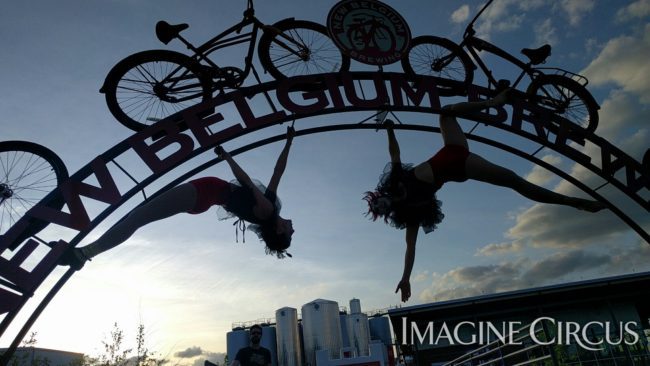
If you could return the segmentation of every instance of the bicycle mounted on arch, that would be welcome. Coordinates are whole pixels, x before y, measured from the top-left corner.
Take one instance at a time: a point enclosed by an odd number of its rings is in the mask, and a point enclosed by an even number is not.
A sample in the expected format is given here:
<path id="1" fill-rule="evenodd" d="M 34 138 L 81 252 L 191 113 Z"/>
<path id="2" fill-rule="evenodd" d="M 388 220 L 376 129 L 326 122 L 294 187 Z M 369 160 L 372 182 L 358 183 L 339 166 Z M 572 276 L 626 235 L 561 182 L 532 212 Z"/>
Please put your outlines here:
<path id="1" fill-rule="evenodd" d="M 42 145 L 26 141 L 0 141 L 0 237 L 4 236 L 30 209 L 38 204 L 57 210 L 61 209 L 65 202 L 63 197 L 59 194 L 45 200 L 49 193 L 64 181 L 68 179 L 68 171 L 64 163 L 56 153 Z M 23 230 L 8 246 L 9 250 L 14 250 L 26 239 L 35 235 L 47 226 L 50 222 L 32 217 L 27 220 L 28 224 Z"/>
<path id="2" fill-rule="evenodd" d="M 413 38 L 402 60 L 402 66 L 405 72 L 411 75 L 431 75 L 460 82 L 467 86 L 472 83 L 475 69 L 479 68 L 485 75 L 488 80 L 488 88 L 498 91 L 511 87 L 516 89 L 526 75 L 532 80 L 525 91 L 530 101 L 546 109 L 550 110 L 589 133 L 593 133 L 597 127 L 599 105 L 585 87 L 588 81 L 585 77 L 560 68 L 542 67 L 536 66 L 544 63 L 551 53 L 551 46 L 547 44 L 536 49 L 523 48 L 521 52 L 527 58 L 525 62 L 511 55 L 497 46 L 477 37 L 473 25 L 494 0 L 489 0 L 466 27 L 461 43 L 457 44 L 448 39 L 434 36 L 421 36 Z M 491 71 L 478 54 L 482 51 L 491 53 L 513 64 L 522 70 L 513 83 L 506 79 L 497 80 Z M 449 96 L 464 93 L 452 87 L 439 86 L 439 94 Z"/>
<path id="3" fill-rule="evenodd" d="M 268 26 L 255 17 L 253 0 L 247 0 L 247 6 L 241 21 L 197 47 L 181 36 L 181 32 L 190 26 L 186 24 L 172 25 L 161 20 L 156 26 L 156 35 L 164 45 L 177 38 L 191 51 L 190 55 L 168 50 L 153 50 L 140 52 L 127 57 L 118 63 L 110 70 L 100 91 L 104 93 L 109 110 L 118 121 L 130 129 L 138 131 L 181 110 L 209 99 L 215 91 L 239 88 L 252 69 L 257 81 L 261 82 L 253 65 L 252 59 L 256 43 L 258 43 L 258 57 L 265 71 L 276 79 L 293 76 L 332 72 L 346 72 L 349 68 L 351 59 L 341 53 L 330 38 L 325 26 L 312 22 L 287 18 Z M 232 66 L 220 66 L 208 57 L 212 52 L 247 42 L 249 46 L 243 69 Z M 262 34 L 258 40 L 258 33 L 261 29 Z M 251 29 L 242 33 L 246 27 Z"/>

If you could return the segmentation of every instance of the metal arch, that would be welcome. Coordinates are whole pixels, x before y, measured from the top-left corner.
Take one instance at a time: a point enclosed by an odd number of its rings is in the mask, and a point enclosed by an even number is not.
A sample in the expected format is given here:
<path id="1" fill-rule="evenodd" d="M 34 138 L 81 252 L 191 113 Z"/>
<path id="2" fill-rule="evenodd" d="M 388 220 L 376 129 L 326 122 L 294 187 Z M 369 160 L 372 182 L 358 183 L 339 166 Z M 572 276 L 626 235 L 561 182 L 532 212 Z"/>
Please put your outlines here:
<path id="1" fill-rule="evenodd" d="M 395 79 L 406 80 L 404 74 L 382 73 L 350 73 L 345 76 L 330 74 L 309 78 L 300 77 L 265 83 L 216 97 L 206 103 L 196 106 L 170 117 L 118 144 L 100 156 L 71 176 L 69 182 L 80 182 L 97 172 L 94 164 L 98 161 L 108 164 L 125 152 L 133 148 L 132 139 L 153 137 L 159 131 L 180 133 L 179 116 L 187 117 L 188 110 L 215 108 L 224 104 L 271 91 L 284 88 L 288 92 L 293 82 L 299 85 L 316 80 L 325 83 L 347 78 L 353 81 L 378 81 L 386 83 Z M 75 246 L 103 220 L 124 203 L 161 176 L 171 171 L 181 164 L 203 153 L 215 145 L 240 137 L 254 131 L 293 120 L 340 112 L 376 110 L 379 106 L 391 111 L 400 111 L 436 114 L 440 111 L 439 105 L 421 106 L 422 96 L 417 103 L 396 105 L 387 105 L 381 101 L 380 106 L 364 101 L 357 104 L 307 110 L 297 113 L 286 113 L 276 118 L 267 120 L 263 123 L 253 124 L 216 142 L 194 149 L 180 161 L 156 172 L 138 183 L 93 219 L 70 241 L 68 246 Z M 650 244 L 650 236 L 639 225 L 594 190 L 562 171 L 526 153 L 501 143 L 468 133 L 468 138 L 500 149 L 526 159 L 555 173 L 597 199 L 608 203 L 613 212 Z M 484 123 L 522 136 L 565 155 L 596 173 L 621 190 L 628 186 L 611 176 L 605 176 L 590 162 L 580 161 L 562 149 L 562 146 L 529 132 L 501 123 L 475 116 L 463 116 L 464 118 Z M 45 277 L 33 283 L 26 289 L 17 284 L 13 289 L 23 295 L 20 303 L 7 313 L 0 326 L 0 335 L 4 332 L 15 316 L 32 295 L 34 291 L 55 268 L 62 251 L 60 245 L 41 262 L 46 262 L 41 270 Z M 74 272 L 71 268 L 59 280 L 46 295 L 14 340 L 11 347 L 16 347 L 42 311 Z M 331 131 L 353 129 L 376 129 L 374 125 L 354 124 L 344 124 L 316 127 L 297 131 L 298 136 Z M 614 151 L 615 163 L 627 156 L 596 135 L 580 135 L 578 130 L 578 139 L 585 139 L 607 147 L 608 151 Z M 209 162 L 201 165 L 165 186 L 155 194 L 159 194 L 195 174 L 219 162 L 217 158 Z M 283 139 L 283 134 L 263 139 L 232 151 L 234 155 Z M 427 91 L 431 100 L 438 97 L 435 90 L 436 83 L 446 81 L 431 77 L 419 81 L 418 85 L 433 88 Z M 420 125 L 397 125 L 397 129 L 439 133 L 439 128 Z M 489 95 L 487 89 L 472 85 L 475 94 L 470 94 L 470 98 Z M 43 201 L 62 195 L 60 188 L 49 194 Z M 628 164 L 640 171 L 640 163 L 623 159 Z M 1 365 L 12 352 L 10 348 L 0 360 Z M 650 203 L 636 199 L 643 208 Z M 7 247 L 6 243 L 0 243 L 0 251 Z M 562 126 L 563 121 L 553 121 Z M 569 128 L 570 133 L 576 132 Z M 15 226 L 19 227 L 20 220 Z"/>
<path id="2" fill-rule="evenodd" d="M 532 162 L 549 170 L 573 184 L 593 197 L 608 204 L 609 208 L 622 220 L 640 235 L 645 240 L 650 243 L 650 235 L 646 232 L 628 216 L 605 198 L 572 176 L 556 167 L 524 152 L 499 142 L 483 137 L 469 134 L 467 138 L 505 151 Z M 41 313 L 58 291 L 67 281 L 75 271 L 69 269 L 38 306 L 27 321 L 15 339 L 11 346 L 15 348 L 22 339 Z M 360 129 L 376 129 L 376 126 L 355 123 L 324 126 L 305 129 L 296 131 L 297 136 L 336 131 Z M 162 193 L 195 175 L 221 162 L 217 157 L 210 161 L 200 165 L 180 176 L 160 189 L 152 198 Z M 277 135 L 243 146 L 229 152 L 234 156 L 284 139 L 284 135 Z M 440 133 L 440 127 L 400 124 L 393 127 L 397 129 L 435 133 Z"/>

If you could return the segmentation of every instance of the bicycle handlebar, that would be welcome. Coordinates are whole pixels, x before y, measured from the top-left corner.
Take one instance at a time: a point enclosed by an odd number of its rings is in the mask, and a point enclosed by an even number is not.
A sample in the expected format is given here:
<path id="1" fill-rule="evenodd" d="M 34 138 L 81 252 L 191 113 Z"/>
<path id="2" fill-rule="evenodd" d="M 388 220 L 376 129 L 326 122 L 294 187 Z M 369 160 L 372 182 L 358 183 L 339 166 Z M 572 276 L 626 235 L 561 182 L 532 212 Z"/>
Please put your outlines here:
<path id="1" fill-rule="evenodd" d="M 481 9 L 467 26 L 465 31 L 464 38 L 469 34 L 471 36 L 475 34 L 475 32 L 473 28 L 473 25 L 476 21 L 482 14 L 490 5 L 494 0 L 488 0 L 487 2 Z"/>
<path id="2" fill-rule="evenodd" d="M 243 14 L 243 15 L 245 19 L 249 19 L 253 17 L 254 15 L 254 13 L 253 0 L 247 0 L 247 7 Z"/>

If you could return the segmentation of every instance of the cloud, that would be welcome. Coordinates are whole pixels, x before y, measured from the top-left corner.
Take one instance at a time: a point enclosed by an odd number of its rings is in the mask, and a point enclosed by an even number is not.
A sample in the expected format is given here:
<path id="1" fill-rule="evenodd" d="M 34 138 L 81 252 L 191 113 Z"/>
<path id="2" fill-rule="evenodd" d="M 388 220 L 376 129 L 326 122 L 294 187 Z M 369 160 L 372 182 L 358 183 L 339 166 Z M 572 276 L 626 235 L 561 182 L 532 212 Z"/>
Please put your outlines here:
<path id="1" fill-rule="evenodd" d="M 534 10 L 539 8 L 547 4 L 547 0 L 520 0 L 517 4 L 520 10 L 525 11 Z"/>
<path id="2" fill-rule="evenodd" d="M 599 46 L 598 41 L 596 38 L 588 38 L 585 43 L 585 49 L 588 54 L 592 54 L 592 53 L 597 51 Z"/>
<path id="3" fill-rule="evenodd" d="M 462 5 L 462 6 L 453 12 L 451 16 L 451 21 L 454 23 L 462 23 L 466 22 L 469 17 L 469 6 L 467 5 Z"/>
<path id="4" fill-rule="evenodd" d="M 539 45 L 548 43 L 549 44 L 554 45 L 558 43 L 559 39 L 556 32 L 556 29 L 553 25 L 551 19 L 547 19 L 542 22 L 537 24 L 534 31 L 535 35 L 535 44 Z"/>
<path id="5" fill-rule="evenodd" d="M 488 245 L 481 248 L 476 251 L 475 256 L 486 256 L 501 255 L 515 252 L 519 252 L 525 247 L 521 242 L 513 241 L 514 242 L 493 243 Z"/>
<path id="6" fill-rule="evenodd" d="M 203 355 L 205 356 L 197 359 L 193 362 L 192 366 L 204 366 L 205 359 L 215 364 L 224 365 L 223 361 L 226 354 L 224 353 L 219 353 L 204 351 Z"/>
<path id="7" fill-rule="evenodd" d="M 598 128 L 596 131 L 598 135 L 612 142 L 623 148 L 626 152 L 640 161 L 645 150 L 643 147 L 638 147 L 634 145 L 626 146 L 622 140 L 629 139 L 631 134 L 643 133 L 648 131 L 648 122 L 650 119 L 650 111 L 647 106 L 640 102 L 641 97 L 619 89 L 611 92 L 607 99 L 603 102 L 599 112 L 600 120 Z M 600 161 L 597 151 L 593 151 L 586 149 L 585 152 L 589 154 L 596 161 Z M 647 142 L 644 147 L 647 148 Z"/>
<path id="8" fill-rule="evenodd" d="M 491 18 L 483 20 L 480 25 L 476 28 L 477 32 L 479 38 L 490 39 L 490 34 L 493 32 L 506 32 L 515 30 L 519 29 L 524 19 L 523 13 L 518 15 L 508 15 L 507 17 L 499 18 Z"/>
<path id="9" fill-rule="evenodd" d="M 628 273 L 632 270 L 637 271 L 646 271 L 650 269 L 650 246 L 642 241 L 629 245 L 622 245 L 605 253 L 582 250 L 576 250 L 554 253 L 536 261 L 526 258 L 520 258 L 514 261 L 490 265 L 474 266 L 457 268 L 443 274 L 434 274 L 431 284 L 420 293 L 419 297 L 423 302 L 441 301 L 549 285 L 560 282 Z"/>
<path id="10" fill-rule="evenodd" d="M 650 58 L 650 25 L 645 27 L 642 35 L 617 37 L 609 41 L 595 59 L 583 72 L 590 80 L 590 85 L 600 86 L 609 83 L 616 83 L 620 88 L 611 92 L 601 106 L 599 126 L 597 130 L 597 134 L 622 150 L 636 160 L 640 161 L 648 146 L 650 131 L 647 122 L 650 118 L 650 68 L 645 60 Z M 608 211 L 591 214 L 563 206 L 537 204 L 516 214 L 515 223 L 506 233 L 506 237 L 513 241 L 534 247 L 578 249 L 618 239 L 630 230 L 629 226 Z M 610 185 L 597 191 L 648 231 L 650 227 L 650 218 L 644 210 L 620 191 Z M 589 187 L 597 188 L 604 180 L 580 165 L 575 165 L 569 170 L 570 175 Z M 553 190 L 558 193 L 570 196 L 586 197 L 584 193 L 570 183 L 562 180 Z M 591 157 L 592 162 L 598 166 L 601 160 L 600 149 L 588 143 L 581 151 Z M 544 177 L 539 175 L 539 169 L 535 167 L 528 176 L 539 183 L 544 182 Z"/>
<path id="11" fill-rule="evenodd" d="M 529 174 L 525 176 L 525 179 L 537 185 L 543 185 L 550 182 L 551 180 L 555 178 L 554 174 L 542 167 L 536 165 Z M 546 155 L 541 158 L 542 162 L 543 161 L 554 166 L 559 166 L 562 160 L 559 156 L 553 155 Z"/>
<path id="12" fill-rule="evenodd" d="M 198 356 L 203 354 L 203 349 L 202 351 L 201 347 L 196 346 L 192 346 L 194 347 L 190 347 L 183 351 L 176 352 L 173 356 L 180 358 L 190 358 Z"/>
<path id="13" fill-rule="evenodd" d="M 529 247 L 544 248 L 579 248 L 600 243 L 606 238 L 616 234 L 629 231 L 628 227 L 606 210 L 595 214 L 579 211 L 573 208 L 558 205 L 536 204 L 515 217 L 515 225 L 506 232 L 506 236 L 514 241 L 522 243 Z"/>
<path id="14" fill-rule="evenodd" d="M 528 283 L 532 285 L 537 285 L 551 281 L 560 278 L 573 272 L 578 272 L 586 270 L 591 270 L 600 267 L 609 263 L 611 259 L 608 255 L 588 253 L 582 250 L 576 250 L 568 252 L 560 252 L 552 255 L 537 262 L 521 275 L 521 279 L 523 283 Z"/>
<path id="15" fill-rule="evenodd" d="M 513 290 L 519 288 L 519 284 L 516 280 L 525 267 L 528 261 L 525 259 L 512 262 L 507 262 L 499 264 L 478 266 L 462 267 L 454 269 L 442 275 L 434 275 L 432 283 L 429 288 L 424 289 L 419 296 L 421 300 L 426 302 L 431 301 L 441 301 L 445 300 Z"/>
<path id="16" fill-rule="evenodd" d="M 611 260 L 609 261 L 607 270 L 613 272 L 630 272 L 643 271 L 647 269 L 650 258 L 650 245 L 640 239 L 639 245 L 629 250 L 622 251 L 612 250 L 610 254 Z"/>
<path id="17" fill-rule="evenodd" d="M 499 0 L 493 2 L 485 11 L 481 16 L 476 28 L 479 37 L 489 39 L 492 32 L 505 32 L 515 30 L 520 28 L 526 18 L 527 12 L 532 11 L 547 5 L 547 2 L 543 0 Z"/>
<path id="18" fill-rule="evenodd" d="M 419 273 L 413 277 L 414 282 L 420 282 L 424 281 L 429 278 L 429 272 L 425 270 Z"/>
<path id="19" fill-rule="evenodd" d="M 506 231 L 506 237 L 515 242 L 533 247 L 560 248 L 579 248 L 615 240 L 630 231 L 629 227 L 609 210 L 605 210 L 594 214 L 576 210 L 570 207 L 546 204 L 536 204 L 516 215 L 514 225 Z M 650 227 L 650 218 L 644 210 L 616 188 L 608 186 L 598 192 L 606 198 L 648 231 Z M 634 158 L 639 159 L 645 151 L 650 134 L 648 129 L 639 130 L 616 143 Z M 602 184 L 602 178 L 597 177 L 585 168 L 577 165 L 570 171 L 572 176 L 588 186 L 594 188 Z M 553 191 L 569 196 L 585 197 L 584 193 L 567 181 L 561 181 Z M 593 149 L 586 149 L 587 154 L 594 157 L 594 163 L 598 162 Z"/>
<path id="20" fill-rule="evenodd" d="M 583 16 L 585 16 L 594 8 L 595 2 L 594 0 L 561 0 L 560 5 L 562 9 L 565 13 L 569 20 L 571 26 L 578 26 Z"/>
<path id="21" fill-rule="evenodd" d="M 506 263 L 499 265 L 488 265 L 478 266 L 459 268 L 451 271 L 451 277 L 458 282 L 465 282 L 474 281 L 478 279 L 484 283 L 489 282 L 495 278 L 501 278 L 504 276 L 510 276 L 518 273 L 520 266 L 516 263 Z"/>
<path id="22" fill-rule="evenodd" d="M 521 25 L 524 14 L 512 15 L 511 12 L 511 7 L 517 3 L 515 0 L 500 0 L 492 3 L 481 16 L 480 21 L 476 28 L 479 37 L 489 39 L 492 32 L 497 31 L 504 31 L 516 29 Z"/>
<path id="23" fill-rule="evenodd" d="M 536 204 L 531 207 L 522 211 L 515 216 L 515 224 L 506 231 L 506 237 L 514 241 L 524 243 L 527 247 L 562 248 L 583 248 L 587 246 L 594 246 L 621 239 L 623 235 L 630 232 L 630 227 L 622 220 L 615 216 L 612 211 L 606 210 L 596 213 L 589 213 L 565 206 L 546 204 Z M 645 210 L 636 203 L 632 201 L 621 191 L 610 185 L 597 191 L 633 220 L 647 231 L 650 227 L 650 218 Z M 630 156 L 640 158 L 647 147 L 648 130 L 639 130 L 623 139 L 609 141 L 624 149 Z M 604 180 L 580 165 L 575 165 L 569 173 L 573 177 L 587 186 L 595 188 L 601 185 Z M 555 192 L 568 196 L 577 197 L 587 197 L 584 193 L 567 181 L 562 181 L 554 188 Z M 600 158 L 596 156 L 596 150 L 593 146 L 584 150 L 592 159 L 597 166 Z"/>
<path id="24" fill-rule="evenodd" d="M 619 22 L 624 22 L 636 18 L 641 18 L 646 16 L 650 14 L 650 0 L 641 0 L 634 2 L 619 10 L 616 15 L 616 20 Z"/>
<path id="25" fill-rule="evenodd" d="M 626 91 L 638 95 L 644 103 L 650 103 L 650 65 L 647 61 L 650 57 L 650 24 L 647 24 L 640 36 L 621 36 L 608 41 L 596 59 L 592 61 L 582 73 L 589 79 L 591 85 L 599 86 L 614 84 Z"/>

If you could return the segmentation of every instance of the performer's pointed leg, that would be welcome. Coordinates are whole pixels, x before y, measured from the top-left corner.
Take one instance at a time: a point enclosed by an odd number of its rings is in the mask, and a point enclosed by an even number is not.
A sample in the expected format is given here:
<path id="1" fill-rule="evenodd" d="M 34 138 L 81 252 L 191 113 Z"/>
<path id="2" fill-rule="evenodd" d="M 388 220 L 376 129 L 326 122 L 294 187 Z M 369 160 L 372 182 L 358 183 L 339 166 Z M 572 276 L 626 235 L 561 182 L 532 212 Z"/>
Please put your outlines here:
<path id="1" fill-rule="evenodd" d="M 186 183 L 173 188 L 148 202 L 138 207 L 122 220 L 112 227 L 98 239 L 94 242 L 81 248 L 74 248 L 63 256 L 60 262 L 61 265 L 69 265 L 76 269 L 80 269 L 86 261 L 97 255 L 118 245 L 127 240 L 137 229 L 150 223 L 156 221 L 184 212 L 188 212 L 193 209 L 196 203 L 197 196 L 195 187 L 191 183 Z"/>
<path id="2" fill-rule="evenodd" d="M 554 192 L 530 182 L 519 176 L 511 170 L 492 163 L 475 154 L 471 153 L 466 162 L 466 174 L 468 178 L 488 183 L 513 189 L 522 195 L 536 202 L 545 203 L 566 205 L 590 212 L 596 212 L 606 208 L 606 205 L 598 201 L 590 200 L 567 196 Z"/>

